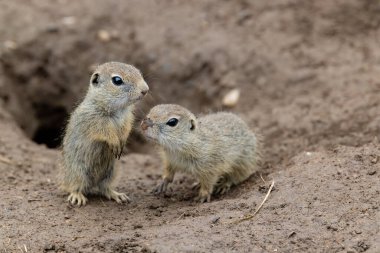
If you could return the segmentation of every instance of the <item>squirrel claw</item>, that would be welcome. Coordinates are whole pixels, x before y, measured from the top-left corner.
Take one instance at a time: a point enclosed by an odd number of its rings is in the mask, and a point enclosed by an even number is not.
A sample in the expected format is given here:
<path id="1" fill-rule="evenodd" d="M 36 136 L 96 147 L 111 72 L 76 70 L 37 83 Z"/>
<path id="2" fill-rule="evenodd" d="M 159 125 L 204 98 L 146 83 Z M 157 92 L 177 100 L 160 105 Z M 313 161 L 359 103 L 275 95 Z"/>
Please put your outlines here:
<path id="1" fill-rule="evenodd" d="M 73 205 L 77 204 L 78 206 L 82 206 L 86 205 L 87 199 L 82 193 L 78 192 L 79 193 L 72 193 L 68 196 L 67 201 L 71 203 Z"/>
<path id="2" fill-rule="evenodd" d="M 200 188 L 200 184 L 201 183 L 197 182 L 193 184 L 192 183 L 191 189 L 194 190 L 199 190 Z"/>
<path id="3" fill-rule="evenodd" d="M 167 179 L 163 179 L 161 183 L 158 185 L 157 186 L 153 191 L 154 194 L 157 195 L 162 194 L 160 193 L 165 193 L 167 189 L 169 182 Z"/>
<path id="4" fill-rule="evenodd" d="M 105 194 L 105 195 L 109 200 L 113 199 L 114 200 L 118 203 L 120 204 L 124 202 L 130 202 L 130 198 L 124 193 L 120 193 L 113 190 L 110 190 L 109 193 Z"/>
<path id="5" fill-rule="evenodd" d="M 117 158 L 119 153 L 121 153 L 119 151 L 119 147 L 115 146 L 111 146 L 111 148 L 110 146 L 111 152 L 115 158 Z"/>
<path id="6" fill-rule="evenodd" d="M 211 202 L 211 194 L 203 195 L 200 194 L 200 195 L 195 198 L 194 200 L 197 202 L 203 203 L 205 202 L 209 202 L 207 203 Z"/>
<path id="7" fill-rule="evenodd" d="M 231 184 L 224 184 L 222 185 L 216 186 L 215 191 L 214 189 L 214 194 L 222 195 L 230 190 L 231 186 Z"/>
<path id="8" fill-rule="evenodd" d="M 123 143 L 120 143 L 120 153 L 119 151 L 117 159 L 120 160 L 121 156 L 122 156 L 124 147 Z"/>
<path id="9" fill-rule="evenodd" d="M 116 146 L 112 148 L 111 147 L 111 152 L 112 152 L 115 158 L 115 159 L 120 160 L 121 157 L 123 153 L 123 146 Z"/>
<path id="10" fill-rule="evenodd" d="M 120 160 L 120 158 L 123 152 L 123 146 L 111 146 L 111 151 L 115 158 L 116 159 Z"/>

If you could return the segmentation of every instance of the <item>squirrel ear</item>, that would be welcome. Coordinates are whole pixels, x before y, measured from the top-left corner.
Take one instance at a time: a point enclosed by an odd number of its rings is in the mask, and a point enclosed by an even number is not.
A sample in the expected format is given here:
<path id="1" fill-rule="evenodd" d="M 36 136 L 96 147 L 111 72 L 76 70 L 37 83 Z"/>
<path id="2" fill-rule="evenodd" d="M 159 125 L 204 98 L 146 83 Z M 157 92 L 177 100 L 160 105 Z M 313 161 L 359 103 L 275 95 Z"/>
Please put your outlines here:
<path id="1" fill-rule="evenodd" d="M 190 122 L 191 125 L 190 130 L 194 130 L 196 127 L 196 123 L 194 119 L 191 119 Z"/>
<path id="2" fill-rule="evenodd" d="M 99 82 L 99 75 L 98 73 L 94 73 L 91 78 L 91 84 L 95 86 L 98 86 Z"/>

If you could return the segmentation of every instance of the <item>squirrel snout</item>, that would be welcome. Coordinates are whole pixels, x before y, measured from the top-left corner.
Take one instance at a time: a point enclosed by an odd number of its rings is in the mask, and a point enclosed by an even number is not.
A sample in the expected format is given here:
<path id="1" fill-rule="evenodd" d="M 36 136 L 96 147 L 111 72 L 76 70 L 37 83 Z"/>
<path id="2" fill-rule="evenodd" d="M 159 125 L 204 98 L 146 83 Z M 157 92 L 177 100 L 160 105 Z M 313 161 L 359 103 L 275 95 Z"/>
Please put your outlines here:
<path id="1" fill-rule="evenodd" d="M 143 91 L 142 89 L 141 94 L 145 96 L 148 92 L 150 90 L 148 89 L 144 90 Z"/>
<path id="2" fill-rule="evenodd" d="M 144 119 L 141 123 L 141 126 L 142 130 L 146 130 L 150 127 L 153 126 L 153 122 L 148 118 Z"/>
<path id="3" fill-rule="evenodd" d="M 149 89 L 149 87 L 145 81 L 143 81 L 143 82 L 139 84 L 141 90 L 141 94 L 144 96 L 148 93 Z"/>

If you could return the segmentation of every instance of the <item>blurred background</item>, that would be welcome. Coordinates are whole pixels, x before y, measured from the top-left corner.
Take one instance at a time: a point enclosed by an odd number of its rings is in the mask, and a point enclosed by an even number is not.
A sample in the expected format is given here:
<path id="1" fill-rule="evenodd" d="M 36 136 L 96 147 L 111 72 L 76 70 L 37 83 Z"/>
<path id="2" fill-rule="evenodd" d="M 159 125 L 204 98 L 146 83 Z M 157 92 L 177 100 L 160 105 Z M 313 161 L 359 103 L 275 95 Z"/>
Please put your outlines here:
<path id="1" fill-rule="evenodd" d="M 69 237 L 74 233 L 105 241 L 109 239 L 101 230 L 94 232 L 93 226 L 114 231 L 112 239 L 121 237 L 121 243 L 109 246 L 108 252 L 131 252 L 114 249 L 130 239 L 143 240 L 132 231 L 136 219 L 144 226 L 142 238 L 163 241 L 169 245 L 156 244 L 159 253 L 179 250 L 189 252 L 195 248 L 186 248 L 187 238 L 207 252 L 214 248 L 235 250 L 234 245 L 244 245 L 248 249 L 286 249 L 282 252 L 304 252 L 310 249 L 339 252 L 349 249 L 356 253 L 372 249 L 380 230 L 376 227 L 379 185 L 373 182 L 379 178 L 380 96 L 380 0 L 323 0 L 313 1 L 291 0 L 251 1 L 247 0 L 159 1 L 80 0 L 0 0 L 0 180 L 5 212 L 9 229 L 4 242 L 25 234 L 24 240 L 27 247 L 50 236 L 44 218 L 20 231 L 13 227 L 22 227 L 41 213 L 41 205 L 55 217 L 48 216 L 66 232 L 55 236 L 74 251 L 84 247 L 102 249 L 102 244 L 83 242 Z M 262 180 L 257 176 L 224 198 L 209 205 L 193 207 L 182 194 L 190 191 L 187 186 L 172 195 L 175 201 L 154 198 L 148 193 L 159 178 L 161 162 L 151 157 L 136 154 L 156 154 L 136 130 L 130 138 L 129 156 L 120 163 L 127 171 L 120 186 L 134 197 L 148 200 L 144 202 L 134 201 L 130 206 L 119 208 L 98 199 L 92 207 L 78 211 L 64 206 L 64 197 L 60 197 L 52 178 L 56 171 L 63 130 L 70 114 L 86 93 L 90 76 L 96 65 L 108 61 L 119 61 L 132 64 L 140 68 L 150 87 L 150 94 L 137 106 L 138 120 L 154 105 L 160 103 L 179 103 L 197 114 L 226 110 L 237 113 L 256 131 L 264 136 L 264 161 L 261 172 L 263 176 L 275 177 L 280 183 L 260 223 L 247 223 L 244 229 L 218 230 L 220 234 L 198 229 L 204 224 L 209 224 L 213 214 L 223 213 L 221 220 L 254 210 L 246 201 L 258 204 L 267 188 L 258 186 Z M 72 217 L 83 217 L 77 223 L 84 220 L 92 223 L 78 232 L 75 227 L 65 227 Z M 48 234 L 38 240 L 26 234 L 42 230 Z M 10 248 L 25 251 L 22 244 L 12 240 Z M 162 221 L 161 215 L 176 224 L 169 228 Z M 29 196 L 31 201 L 14 200 L 12 196 Z M 134 214 L 135 221 L 130 222 L 123 208 Z M 15 217 L 11 211 L 16 205 L 21 211 Z M 125 227 L 131 231 L 127 239 L 123 238 Z M 157 225 L 154 235 L 150 231 L 150 223 Z M 24 216 L 21 210 L 27 210 L 33 217 Z M 338 202 L 342 210 L 331 210 Z M 104 217 L 104 225 L 98 218 L 100 212 Z M 177 231 L 187 231 L 185 235 L 177 236 Z M 319 229 L 310 229 L 308 221 Z M 295 238 L 292 245 L 285 238 Z M 253 239 L 258 247 L 250 248 Z M 302 206 L 312 207 L 306 213 Z M 165 240 L 174 234 L 176 240 Z M 111 227 L 114 219 L 121 222 Z M 306 153 L 315 163 L 302 155 Z M 33 200 L 45 199 L 46 203 Z"/>

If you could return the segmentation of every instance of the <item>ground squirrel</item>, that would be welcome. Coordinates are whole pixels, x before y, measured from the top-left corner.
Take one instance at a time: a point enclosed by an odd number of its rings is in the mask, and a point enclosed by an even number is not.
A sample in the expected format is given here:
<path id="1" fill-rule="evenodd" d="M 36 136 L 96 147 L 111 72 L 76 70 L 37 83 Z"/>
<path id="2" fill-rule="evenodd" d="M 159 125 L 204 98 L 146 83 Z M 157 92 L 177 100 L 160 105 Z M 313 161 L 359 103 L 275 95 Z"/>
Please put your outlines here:
<path id="1" fill-rule="evenodd" d="M 249 128 L 243 120 L 234 114 L 225 112 L 216 113 L 203 116 L 197 119 L 190 111 L 178 105 L 165 104 L 153 107 L 145 119 L 141 122 L 141 128 L 144 135 L 148 138 L 159 144 L 161 153 L 164 163 L 163 181 L 157 187 L 154 192 L 158 194 L 166 191 L 168 184 L 173 181 L 176 171 L 181 171 L 189 173 L 195 176 L 199 181 L 200 188 L 198 197 L 196 199 L 202 202 L 209 202 L 212 194 L 222 194 L 230 189 L 231 186 L 241 183 L 257 170 L 257 162 L 259 157 L 258 138 Z"/>
<path id="2" fill-rule="evenodd" d="M 63 171 L 62 188 L 69 193 L 68 201 L 79 206 L 87 203 L 86 193 L 98 193 L 119 203 L 128 200 L 127 194 L 115 192 L 112 184 L 115 178 L 114 164 L 115 158 L 119 158 L 131 130 L 134 120 L 133 109 L 136 102 L 144 97 L 149 88 L 138 69 L 133 66 L 116 62 L 110 62 L 98 66 L 92 75 L 87 93 L 83 101 L 72 114 L 67 126 L 63 143 L 63 159 L 62 163 Z"/>

